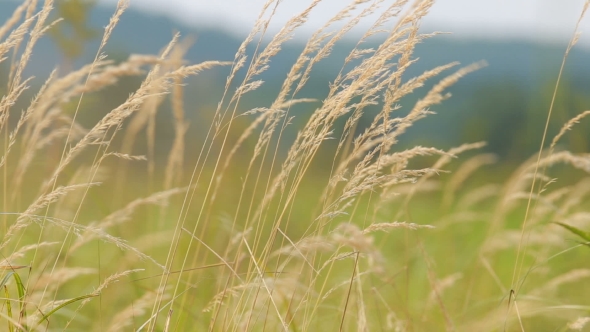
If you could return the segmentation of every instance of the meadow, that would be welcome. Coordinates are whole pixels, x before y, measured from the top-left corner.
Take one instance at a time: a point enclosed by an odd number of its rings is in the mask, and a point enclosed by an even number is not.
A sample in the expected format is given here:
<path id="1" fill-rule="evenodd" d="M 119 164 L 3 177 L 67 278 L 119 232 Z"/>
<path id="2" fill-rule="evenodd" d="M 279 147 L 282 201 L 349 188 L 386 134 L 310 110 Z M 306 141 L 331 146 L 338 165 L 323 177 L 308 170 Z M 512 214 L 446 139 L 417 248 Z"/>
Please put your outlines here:
<path id="1" fill-rule="evenodd" d="M 234 60 L 191 63 L 183 59 L 192 41 L 177 35 L 155 55 L 134 54 L 117 62 L 104 50 L 129 4 L 121 0 L 104 30 L 94 60 L 80 67 L 54 64 L 56 69 L 44 79 L 24 75 L 37 42 L 64 21 L 54 18 L 53 1 L 24 0 L 0 29 L 0 64 L 8 68 L 0 87 L 1 196 L 0 223 L 0 329 L 4 331 L 551 331 L 582 331 L 590 319 L 588 283 L 590 250 L 590 154 L 586 151 L 569 151 L 560 144 L 590 112 L 582 108 L 555 133 L 548 132 L 564 66 L 579 37 L 577 30 L 566 48 L 551 100 L 542 111 L 546 124 L 538 151 L 519 166 L 508 169 L 496 155 L 482 151 L 487 142 L 468 142 L 450 149 L 425 146 L 399 148 L 399 142 L 408 130 L 451 96 L 448 90 L 460 80 L 487 65 L 485 61 L 469 64 L 449 63 L 408 78 L 407 71 L 416 61 L 414 47 L 438 35 L 421 33 L 420 23 L 435 2 L 427 0 L 385 2 L 358 0 L 345 5 L 310 38 L 285 77 L 272 103 L 246 108 L 241 104 L 265 84 L 261 77 L 273 68 L 272 59 L 309 18 L 321 0 L 293 16 L 275 36 L 266 29 L 280 1 L 268 0 L 250 34 L 236 51 Z M 306 97 L 304 88 L 319 65 L 355 26 L 365 19 L 375 20 L 343 62 L 339 74 L 325 84 L 329 92 L 322 100 Z M 187 79 L 224 67 L 228 73 L 225 88 L 215 109 L 197 110 L 186 101 Z M 121 81 L 132 77 L 140 82 L 134 91 L 116 106 L 103 92 L 116 90 Z M 84 113 L 90 104 L 106 108 L 101 115 Z M 199 111 L 200 123 L 191 123 L 186 114 Z M 170 138 L 159 138 L 161 126 L 169 126 Z M 400 101 L 419 92 L 411 106 Z M 368 40 L 382 40 L 378 47 L 366 47 Z M 164 114 L 158 111 L 168 104 L 171 112 Z M 31 99 L 25 93 L 37 86 Z M 167 145 L 164 154 L 155 146 Z M 580 20 L 590 4 L 586 1 Z"/>

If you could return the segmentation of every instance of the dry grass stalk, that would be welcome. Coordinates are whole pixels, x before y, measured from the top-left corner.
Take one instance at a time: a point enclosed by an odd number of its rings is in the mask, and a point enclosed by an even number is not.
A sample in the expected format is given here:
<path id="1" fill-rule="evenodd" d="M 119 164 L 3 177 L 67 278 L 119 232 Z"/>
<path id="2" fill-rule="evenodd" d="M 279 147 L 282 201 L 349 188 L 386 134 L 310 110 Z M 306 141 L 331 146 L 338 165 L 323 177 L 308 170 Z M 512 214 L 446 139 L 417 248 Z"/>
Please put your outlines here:
<path id="1" fill-rule="evenodd" d="M 17 219 L 15 223 L 10 226 L 6 232 L 0 245 L 0 249 L 6 247 L 15 233 L 29 226 L 32 220 L 30 217 L 38 210 L 45 208 L 70 192 L 78 189 L 85 188 L 89 185 L 99 185 L 96 183 L 92 184 L 81 184 L 64 187 L 59 187 L 50 193 L 41 196 L 26 209 Z"/>
<path id="2" fill-rule="evenodd" d="M 132 304 L 117 313 L 112 319 L 106 331 L 121 331 L 121 329 L 128 328 L 131 326 L 135 327 L 137 319 L 142 316 L 146 314 L 148 308 L 150 308 L 153 304 L 155 297 L 153 292 L 147 292 L 139 298 L 134 300 Z M 167 296 L 166 294 L 164 300 L 168 300 Z"/>
<path id="3" fill-rule="evenodd" d="M 443 194 L 443 206 L 449 208 L 453 202 L 455 193 L 460 187 L 475 171 L 481 167 L 497 162 L 497 157 L 492 154 L 482 154 L 471 158 L 464 162 L 454 173 L 453 177 L 449 181 L 447 185 L 446 189 Z"/>
<path id="4" fill-rule="evenodd" d="M 436 228 L 431 225 L 419 225 L 414 223 L 400 222 L 393 222 L 391 223 L 379 223 L 373 224 L 363 230 L 361 233 L 366 234 L 378 231 L 388 232 L 393 229 L 402 228 L 406 229 L 415 230 L 423 228 Z"/>
<path id="5" fill-rule="evenodd" d="M 542 161 L 543 150 L 545 147 L 545 143 L 555 101 L 566 61 L 571 50 L 578 40 L 579 36 L 579 29 L 580 23 L 584 17 L 587 10 L 590 6 L 590 0 L 587 0 L 585 3 L 575 27 L 574 34 L 571 39 L 564 54 L 558 76 L 555 85 L 550 105 L 548 111 L 546 122 L 538 152 L 533 173 L 533 180 L 530 186 L 530 197 L 527 204 L 521 227 L 521 238 L 516 253 L 516 260 L 514 267 L 511 284 L 512 289 L 516 288 L 515 283 L 522 275 L 524 267 L 524 258 L 526 254 L 527 244 L 524 240 L 527 229 L 527 225 L 529 218 L 529 212 L 535 208 L 531 206 L 533 193 L 535 192 L 536 176 L 539 173 L 544 174 L 548 165 L 546 163 L 552 158 L 553 152 L 550 148 L 549 156 Z M 562 158 L 572 163 L 574 167 L 580 168 L 581 167 L 587 171 L 590 171 L 590 167 L 586 166 L 587 162 L 581 161 L 575 156 L 561 156 Z M 545 189 L 541 182 L 536 190 L 538 196 Z"/>
<path id="6" fill-rule="evenodd" d="M 388 290 L 409 292 L 410 279 L 428 279 L 433 291 L 422 301 L 424 318 L 442 309 L 447 329 L 489 328 L 513 319 L 497 307 L 456 323 L 454 313 L 442 303 L 442 293 L 463 274 L 451 272 L 443 281 L 437 279 L 429 256 L 423 248 L 427 271 L 419 271 L 425 262 L 412 259 L 411 240 L 407 235 L 401 251 L 393 250 L 392 263 L 405 267 L 407 284 L 391 274 L 382 249 L 370 234 L 400 228 L 414 230 L 435 226 L 383 220 L 412 220 L 407 205 L 418 191 L 439 191 L 441 182 L 433 180 L 458 154 L 482 147 L 482 143 L 467 144 L 447 151 L 421 146 L 396 151 L 399 137 L 417 121 L 434 112 L 430 108 L 451 96 L 445 91 L 460 78 L 485 64 L 477 63 L 457 70 L 437 83 L 402 116 L 397 116 L 400 100 L 458 63 L 443 65 L 406 80 L 407 69 L 413 66 L 415 45 L 437 34 L 419 34 L 420 23 L 434 3 L 428 0 L 386 2 L 359 0 L 345 6 L 311 37 L 288 72 L 276 97 L 268 106 L 243 111 L 242 100 L 262 87 L 262 75 L 295 32 L 307 21 L 321 1 L 316 0 L 289 21 L 265 46 L 263 41 L 280 1 L 267 0 L 252 32 L 240 46 L 232 63 L 211 61 L 190 66 L 183 61 L 189 43 L 178 43 L 177 35 L 158 56 L 132 56 L 117 65 L 107 59 L 102 51 L 129 2 L 121 0 L 104 33 L 93 62 L 61 77 L 55 70 L 11 127 L 8 120 L 16 101 L 24 95 L 32 81 L 22 77 L 34 45 L 54 22 L 47 23 L 53 1 L 47 0 L 39 12 L 35 0 L 22 3 L 0 30 L 0 62 L 25 45 L 21 57 L 11 66 L 7 91 L 0 101 L 0 129 L 7 131 L 0 167 L 5 170 L 5 187 L 13 191 L 3 204 L 26 212 L 15 214 L 15 221 L 6 227 L 0 250 L 14 245 L 0 264 L 6 267 L 35 251 L 24 304 L 47 311 L 69 300 L 45 299 L 47 291 L 56 294 L 79 276 L 96 273 L 94 261 L 89 268 L 73 267 L 72 258 L 76 253 L 87 255 L 87 242 L 96 239 L 129 251 L 117 264 L 116 270 L 126 270 L 104 279 L 92 295 L 97 295 L 116 280 L 139 270 L 130 268 L 138 257 L 149 260 L 164 272 L 159 283 L 108 320 L 112 331 L 130 326 L 133 318 L 152 306 L 152 313 L 142 326 L 151 331 L 187 327 L 175 322 L 177 308 L 198 308 L 210 313 L 210 330 L 311 330 L 324 327 L 332 316 L 340 324 L 355 324 L 357 329 L 364 332 L 377 326 L 373 306 L 387 308 L 387 322 L 401 330 L 417 330 L 431 320 L 413 321 L 412 302 L 390 301 Z M 508 215 L 520 208 L 523 197 L 538 205 L 528 219 L 525 256 L 544 262 L 531 271 L 543 278 L 552 272 L 546 262 L 574 248 L 563 249 L 566 230 L 546 227 L 545 221 L 557 220 L 585 228 L 590 219 L 580 206 L 588 192 L 587 180 L 570 187 L 552 188 L 546 185 L 537 193 L 525 194 L 525 188 L 538 180 L 553 184 L 551 177 L 536 169 L 563 163 L 589 172 L 589 155 L 552 151 L 560 139 L 576 123 L 589 114 L 588 110 L 567 122 L 554 138 L 548 153 L 524 164 L 502 188 L 486 184 L 461 196 L 460 188 L 477 169 L 494 161 L 491 155 L 476 156 L 461 165 L 444 187 L 441 207 L 454 209 L 436 218 L 437 233 L 445 239 L 453 224 L 489 219 L 490 212 L 475 210 L 497 196 L 488 236 L 482 241 L 480 257 L 502 292 L 507 292 L 503 277 L 490 263 L 503 251 L 522 245 L 524 237 L 508 227 Z M 162 178 L 164 190 L 124 203 L 115 198 L 116 206 L 104 217 L 86 217 L 81 211 L 89 206 L 88 193 L 100 181 L 108 182 L 106 160 L 112 156 L 124 162 L 146 160 L 150 182 L 156 177 L 156 113 L 169 93 L 171 98 L 175 134 Z M 221 101 L 214 113 L 187 187 L 181 187 L 188 125 L 183 99 L 185 78 L 210 68 L 232 64 Z M 320 101 L 301 96 L 316 67 L 330 56 L 338 42 L 356 25 L 377 13 L 381 13 L 344 60 L 325 97 Z M 138 90 L 88 129 L 80 126 L 78 117 L 85 96 L 116 84 L 122 77 L 143 75 L 147 72 Z M 149 204 L 165 207 L 172 196 L 186 193 L 174 229 L 133 237 L 135 246 L 112 234 L 136 233 L 130 226 L 136 211 Z M 326 143 L 340 132 L 323 190 L 317 193 L 317 211 L 303 219 L 298 214 L 308 175 Z M 529 294 L 553 300 L 561 284 L 579 282 L 589 275 L 585 269 L 570 269 L 536 288 Z M 37 161 L 45 157 L 44 150 L 63 144 L 63 154 L 58 163 L 47 163 L 50 173 L 40 185 L 29 178 Z M 310 103 L 316 108 L 291 142 L 289 133 L 295 104 Z M 224 226 L 228 233 L 218 237 L 217 215 L 231 190 L 240 191 L 237 203 L 222 207 L 230 217 Z M 228 267 L 212 281 L 192 271 L 211 259 Z M 241 171 L 242 184 L 231 183 L 238 153 L 252 141 L 251 154 Z M 517 317 L 521 323 L 544 308 L 519 297 Z M 367 285 L 378 280 L 385 289 L 379 305 L 368 300 Z M 147 136 L 147 158 L 133 154 L 136 138 L 145 128 Z M 431 167 L 409 169 L 410 161 L 420 156 L 441 156 Z M 185 292 L 194 288 L 198 290 L 215 289 L 208 304 Z M 42 225 L 37 243 L 28 244 L 32 224 Z M 374 35 L 383 35 L 383 42 L 376 48 L 363 46 Z M 256 116 L 239 134 L 238 117 Z M 168 255 L 163 266 L 160 262 L 160 245 L 169 245 Z M 52 241 L 54 227 L 66 231 L 60 242 Z M 116 151 L 115 137 L 123 129 L 123 149 Z M 82 302 L 66 326 L 71 326 L 88 301 Z M 88 312 L 103 314 L 117 311 L 98 306 Z M 24 193 L 29 185 L 39 192 L 34 198 Z M 362 116 L 372 115 L 368 125 L 360 130 Z M 88 165 L 81 155 L 93 153 L 95 158 Z M 93 256 L 101 260 L 108 251 L 99 249 Z M 73 115 L 67 113 L 70 102 L 77 104 Z M 365 114 L 370 106 L 378 107 L 377 114 Z M 161 226 L 165 226 L 165 209 L 160 210 Z M 62 245 L 59 250 L 43 252 L 57 243 Z M 127 190 L 127 182 L 120 181 L 119 190 Z M 330 222 L 338 219 L 345 221 L 337 227 Z M 157 321 L 159 314 L 166 313 L 166 320 Z M 470 283 L 466 303 L 472 300 Z M 574 35 L 567 52 L 578 40 Z M 97 266 L 101 272 L 114 266 Z M 68 195 L 79 188 L 84 194 Z M 283 157 L 283 145 L 291 146 Z M 117 179 L 125 180 L 122 170 Z"/>
<path id="7" fill-rule="evenodd" d="M 495 196 L 497 196 L 501 188 L 498 184 L 488 184 L 477 188 L 470 192 L 466 194 L 458 201 L 457 205 L 459 209 L 463 210 L 468 208 Z"/>
<path id="8" fill-rule="evenodd" d="M 568 328 L 572 330 L 578 331 L 582 331 L 585 325 L 589 322 L 590 322 L 590 317 L 580 317 L 576 319 L 576 320 L 569 323 L 568 324 Z"/>

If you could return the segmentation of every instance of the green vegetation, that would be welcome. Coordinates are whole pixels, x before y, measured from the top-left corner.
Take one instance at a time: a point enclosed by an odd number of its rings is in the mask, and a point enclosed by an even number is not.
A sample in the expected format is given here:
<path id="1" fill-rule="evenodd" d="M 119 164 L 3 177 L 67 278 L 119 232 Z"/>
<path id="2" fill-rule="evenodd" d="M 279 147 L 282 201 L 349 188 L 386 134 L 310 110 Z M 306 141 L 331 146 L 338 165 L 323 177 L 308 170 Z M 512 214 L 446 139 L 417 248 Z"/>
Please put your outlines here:
<path id="1" fill-rule="evenodd" d="M 193 41 L 174 36 L 158 55 L 132 55 L 112 60 L 107 47 L 128 4 L 121 0 L 105 30 L 92 61 L 78 68 L 74 64 L 84 48 L 61 43 L 62 63 L 41 85 L 25 74 L 35 46 L 48 32 L 63 41 L 59 24 L 84 27 L 79 42 L 93 39 L 84 14 L 69 16 L 67 9 L 86 13 L 93 3 L 72 0 L 57 4 L 55 13 L 49 0 L 39 8 L 34 0 L 22 2 L 0 29 L 0 60 L 4 70 L 0 107 L 1 177 L 0 286 L 3 290 L 0 323 L 6 331 L 68 330 L 217 331 L 421 331 L 458 330 L 555 331 L 582 330 L 590 318 L 586 289 L 589 233 L 590 160 L 585 139 L 576 130 L 585 126 L 587 99 L 560 84 L 564 69 L 533 103 L 518 98 L 528 93 L 509 85 L 491 85 L 471 97 L 455 93 L 454 99 L 481 98 L 483 115 L 450 119 L 466 127 L 454 136 L 468 141 L 450 149 L 412 145 L 402 140 L 417 122 L 428 120 L 432 113 L 450 101 L 450 89 L 486 66 L 486 62 L 442 64 L 415 74 L 416 46 L 436 36 L 419 34 L 420 23 L 434 2 L 421 0 L 414 4 L 359 1 L 345 7 L 308 40 L 278 84 L 265 91 L 276 58 L 292 35 L 307 19 L 317 3 L 292 18 L 276 36 L 266 36 L 276 1 L 269 1 L 232 61 L 204 61 L 193 64 L 185 59 Z M 340 70 L 319 88 L 308 85 L 349 29 L 377 12 L 376 24 L 339 60 Z M 222 68 L 228 79 L 216 94 L 217 103 L 192 103 L 194 87 L 219 86 L 210 82 Z M 491 138 L 492 154 L 483 142 L 468 140 L 479 135 Z M 53 15 L 66 15 L 64 22 L 51 22 Z M 573 38 L 563 58 L 565 63 L 575 42 Z M 525 116 L 514 115 L 510 108 L 523 109 Z M 536 109 L 550 110 L 541 118 Z M 538 153 L 528 152 L 535 143 Z"/>

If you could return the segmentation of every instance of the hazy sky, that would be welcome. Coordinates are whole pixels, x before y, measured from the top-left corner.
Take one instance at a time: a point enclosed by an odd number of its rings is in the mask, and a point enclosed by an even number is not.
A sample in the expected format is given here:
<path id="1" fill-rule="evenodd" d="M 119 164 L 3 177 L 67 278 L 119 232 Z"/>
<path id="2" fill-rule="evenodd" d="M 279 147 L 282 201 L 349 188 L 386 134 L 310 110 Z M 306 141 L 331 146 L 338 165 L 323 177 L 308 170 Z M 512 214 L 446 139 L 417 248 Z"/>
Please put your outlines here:
<path id="1" fill-rule="evenodd" d="M 569 40 L 584 4 L 585 0 L 437 0 L 423 25 L 424 29 L 451 32 L 457 37 L 530 38 L 542 41 Z M 245 34 L 252 26 L 265 0 L 130 0 L 133 7 L 151 12 L 157 12 L 177 18 L 188 24 L 219 27 L 238 34 Z M 325 0 L 316 9 L 309 22 L 301 31 L 299 36 L 304 37 L 306 32 L 312 31 L 339 9 L 350 2 L 345 0 Z M 286 20 L 309 4 L 312 0 L 282 0 L 273 26 L 274 30 L 280 28 Z M 580 41 L 586 47 L 590 46 L 590 12 L 581 24 L 582 35 Z M 108 3 L 116 2 L 116 0 L 101 0 Z M 387 5 L 395 0 L 384 0 Z"/>

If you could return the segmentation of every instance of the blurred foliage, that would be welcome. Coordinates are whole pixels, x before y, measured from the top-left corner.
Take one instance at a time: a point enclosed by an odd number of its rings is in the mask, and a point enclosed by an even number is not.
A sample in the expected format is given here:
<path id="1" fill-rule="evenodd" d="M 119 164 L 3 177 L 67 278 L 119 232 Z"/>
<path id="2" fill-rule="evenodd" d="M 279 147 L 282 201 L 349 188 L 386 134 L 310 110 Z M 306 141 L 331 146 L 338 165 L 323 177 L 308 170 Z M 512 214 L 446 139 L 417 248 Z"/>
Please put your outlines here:
<path id="1" fill-rule="evenodd" d="M 402 140 L 400 146 L 443 144 L 450 147 L 465 142 L 488 141 L 487 151 L 498 154 L 506 161 L 519 162 L 538 150 L 555 83 L 555 68 L 539 64 L 517 73 L 503 70 L 504 64 L 495 60 L 489 67 L 475 74 L 480 78 L 453 86 L 453 97 L 431 110 L 438 114 L 419 122 Z M 85 57 L 84 52 L 87 48 L 92 56 L 100 32 L 97 27 L 100 20 L 93 16 L 100 9 L 95 0 L 59 0 L 55 3 L 54 18 L 63 18 L 49 32 L 52 41 L 62 55 L 65 72 Z M 220 98 L 227 72 L 223 70 L 214 70 L 188 82 L 186 95 L 187 117 L 192 127 L 207 123 L 207 113 L 215 108 Z M 562 80 L 557 96 L 549 132 L 551 138 L 563 124 L 581 110 L 590 109 L 590 96 L 584 87 L 589 85 L 582 69 L 577 77 L 575 70 Z M 325 61 L 312 76 L 299 97 L 316 98 L 319 102 L 297 105 L 291 110 L 295 116 L 293 124 L 286 132 L 283 141 L 294 139 L 296 128 L 305 123 L 309 114 L 317 107 L 327 92 L 325 82 L 331 82 L 339 67 L 342 50 L 336 48 L 333 61 Z M 300 49 L 300 45 L 288 44 L 284 52 L 273 59 L 273 71 L 264 75 L 265 84 L 257 92 L 245 97 L 241 104 L 243 112 L 253 107 L 268 106 Z M 93 123 L 122 101 L 138 86 L 140 77 L 126 78 L 102 91 L 84 98 L 86 112 L 79 115 L 81 124 Z M 228 53 L 228 45 L 233 45 L 234 40 L 218 31 L 205 31 L 197 35 L 197 42 L 190 54 L 207 54 L 189 60 L 195 63 L 207 59 L 229 58 L 219 55 L 222 51 Z M 576 151 L 586 151 L 589 147 L 590 124 L 584 122 L 576 125 L 579 129 L 566 134 L 558 147 Z M 168 150 L 173 134 L 169 102 L 163 102 L 156 133 L 160 138 L 155 149 L 164 153 Z M 107 48 L 108 59 L 118 62 L 126 58 L 132 47 L 112 40 Z M 498 54 L 512 49 L 517 53 L 512 55 L 514 59 L 526 58 L 527 48 L 507 42 L 504 51 L 497 45 L 490 47 L 490 57 L 498 58 Z M 130 12 L 121 23 L 115 36 L 130 34 L 129 28 L 145 24 Z M 207 128 L 189 131 L 188 141 L 198 141 Z M 445 52 L 449 52 L 448 47 L 443 50 L 444 41 L 433 39 L 421 47 L 431 44 Z M 401 113 L 410 108 L 417 99 L 402 100 Z M 4 61 L 0 66 L 0 77 L 4 81 L 8 64 Z M 152 38 L 143 42 L 158 48 L 164 45 Z M 433 60 L 421 54 L 419 65 Z M 413 68 L 412 75 L 416 75 L 426 68 Z M 456 55 L 444 53 L 439 62 Z M 471 42 L 481 50 L 483 41 Z M 74 110 L 78 103 L 64 106 Z M 33 96 L 29 94 L 20 100 L 24 102 Z M 161 24 L 158 20 L 150 18 L 150 22 Z M 409 98 L 421 97 L 419 92 Z M 424 53 L 432 53 L 432 49 L 425 49 Z M 347 45 L 339 45 L 344 51 Z M 340 133 L 337 127 L 333 135 Z M 226 44 L 223 48 L 215 43 Z M 369 108 L 376 110 L 379 105 Z M 472 58 L 478 55 L 465 55 Z M 6 87 L 2 83 L 0 90 Z"/>
<path id="2" fill-rule="evenodd" d="M 541 140 L 553 94 L 555 82 L 549 79 L 530 90 L 529 87 L 509 81 L 490 82 L 477 86 L 475 93 L 460 98 L 468 98 L 468 103 L 471 113 L 465 114 L 464 126 L 462 130 L 462 141 L 485 140 L 488 144 L 488 150 L 498 154 L 508 160 L 520 161 L 538 150 Z M 565 123 L 590 105 L 590 96 L 577 88 L 571 79 L 566 79 L 562 81 L 557 93 L 551 120 L 548 130 L 548 138 L 553 137 Z M 590 124 L 581 123 L 576 125 L 577 129 L 569 132 L 559 145 L 573 152 L 587 151 L 590 129 Z M 550 144 L 546 140 L 546 147 Z"/>
<path id="3" fill-rule="evenodd" d="M 96 4 L 96 0 L 59 0 L 55 2 L 55 11 L 53 12 L 56 17 L 64 20 L 53 26 L 49 31 L 49 35 L 63 53 L 66 70 L 70 68 L 73 61 L 83 55 L 85 48 L 89 42 L 100 36 L 100 31 L 91 26 L 89 18 L 91 11 Z"/>

